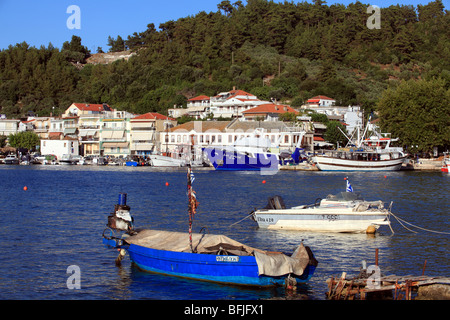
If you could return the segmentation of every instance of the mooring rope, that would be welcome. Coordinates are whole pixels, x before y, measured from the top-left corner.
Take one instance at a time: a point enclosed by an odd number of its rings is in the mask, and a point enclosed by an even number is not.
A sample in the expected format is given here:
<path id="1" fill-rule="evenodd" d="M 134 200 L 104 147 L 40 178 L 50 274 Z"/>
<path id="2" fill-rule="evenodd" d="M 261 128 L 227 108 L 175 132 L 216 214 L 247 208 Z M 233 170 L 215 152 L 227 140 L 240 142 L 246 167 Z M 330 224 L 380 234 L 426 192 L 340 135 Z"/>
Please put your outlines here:
<path id="1" fill-rule="evenodd" d="M 231 227 L 239 223 L 248 218 L 251 218 L 254 212 L 253 210 L 252 212 L 250 212 L 247 216 L 240 220 L 230 225 L 229 227 Z"/>
<path id="2" fill-rule="evenodd" d="M 403 224 L 404 223 L 416 228 L 422 230 L 429 232 L 441 234 L 445 234 L 449 235 L 450 233 L 448 232 L 437 231 L 424 228 L 417 226 L 402 219 L 391 212 L 390 211 L 390 215 L 391 215 L 406 229 L 414 233 L 418 233 L 410 229 Z"/>

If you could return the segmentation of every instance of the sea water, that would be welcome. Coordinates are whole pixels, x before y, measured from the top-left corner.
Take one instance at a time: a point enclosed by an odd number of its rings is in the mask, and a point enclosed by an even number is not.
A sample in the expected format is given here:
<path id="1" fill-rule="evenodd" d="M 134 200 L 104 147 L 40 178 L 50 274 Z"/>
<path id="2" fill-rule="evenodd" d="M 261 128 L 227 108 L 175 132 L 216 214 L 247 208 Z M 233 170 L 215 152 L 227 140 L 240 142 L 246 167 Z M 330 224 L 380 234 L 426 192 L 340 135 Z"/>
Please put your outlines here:
<path id="1" fill-rule="evenodd" d="M 379 266 L 383 275 L 421 275 L 426 260 L 425 275 L 450 276 L 449 255 L 449 191 L 450 175 L 437 172 L 416 172 L 340 173 L 288 171 L 269 176 L 262 176 L 257 172 L 219 172 L 212 170 L 194 169 L 195 179 L 193 185 L 199 204 L 192 229 L 198 233 L 202 227 L 206 232 L 223 234 L 248 245 L 262 249 L 291 253 L 301 241 L 311 248 L 319 264 L 311 281 L 299 287 L 299 292 L 313 300 L 325 300 L 327 278 L 340 276 L 342 272 L 357 275 L 364 259 L 370 265 L 375 263 L 375 249 L 379 250 Z M 130 263 L 127 255 L 119 268 L 113 262 L 119 253 L 102 245 L 102 233 L 106 227 L 107 217 L 112 211 L 120 193 L 125 193 L 137 227 L 188 232 L 188 219 L 185 169 L 162 169 L 147 167 L 45 166 L 2 166 L 0 168 L 1 183 L 0 188 L 0 238 L 2 244 L 0 258 L 0 299 L 88 300 L 107 299 L 133 300 L 138 299 L 173 300 L 249 300 L 283 298 L 288 294 L 283 288 L 266 290 L 220 285 L 141 272 Z M 355 192 L 359 192 L 368 200 L 382 200 L 387 206 L 393 200 L 392 212 L 401 218 L 426 230 L 413 229 L 419 233 L 411 233 L 392 218 L 393 236 L 388 226 L 381 227 L 377 235 L 298 232 L 259 229 L 251 219 L 244 219 L 253 209 L 265 207 L 270 196 L 281 195 L 288 207 L 314 203 L 316 199 L 346 190 L 345 176 L 349 178 Z"/>

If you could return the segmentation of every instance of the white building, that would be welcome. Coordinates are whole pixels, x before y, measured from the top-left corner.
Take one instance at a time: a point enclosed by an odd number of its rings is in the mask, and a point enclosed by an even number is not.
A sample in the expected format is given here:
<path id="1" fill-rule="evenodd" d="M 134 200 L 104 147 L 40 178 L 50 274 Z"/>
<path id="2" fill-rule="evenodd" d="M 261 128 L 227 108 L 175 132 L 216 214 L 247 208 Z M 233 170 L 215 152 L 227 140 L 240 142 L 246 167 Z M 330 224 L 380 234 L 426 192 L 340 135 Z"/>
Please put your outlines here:
<path id="1" fill-rule="evenodd" d="M 298 142 L 298 133 L 303 131 L 307 132 L 300 145 L 308 151 L 313 151 L 313 133 L 310 129 L 312 124 L 305 122 L 295 127 L 289 127 L 290 124 L 278 121 L 239 121 L 239 118 L 232 121 L 194 121 L 183 124 L 173 128 L 168 132 L 161 132 L 161 151 L 173 154 L 182 154 L 190 151 L 193 143 L 196 149 L 194 151 L 197 156 L 201 154 L 201 149 L 208 146 L 213 146 L 220 147 L 232 145 L 235 141 L 241 138 L 251 136 L 256 132 L 268 139 L 274 147 L 278 147 L 282 150 L 294 150 Z"/>
<path id="2" fill-rule="evenodd" d="M 65 139 L 61 140 L 51 139 L 42 139 L 40 146 L 40 154 L 45 155 L 52 154 L 56 156 L 58 160 L 62 159 L 63 155 L 78 156 L 79 154 L 79 143 L 77 139 Z"/>
<path id="3" fill-rule="evenodd" d="M 310 99 L 307 101 L 307 105 L 310 107 L 330 107 L 335 105 L 336 104 L 336 100 L 333 99 L 326 96 L 320 95 Z"/>
<path id="4" fill-rule="evenodd" d="M 220 93 L 216 97 L 211 97 L 210 102 L 210 111 L 215 119 L 220 117 L 227 118 L 238 118 L 243 117 L 242 112 L 256 107 L 262 104 L 267 104 L 271 102 L 269 102 L 260 100 L 255 96 L 251 94 L 244 91 L 240 90 L 233 89 L 232 91 Z"/>
<path id="5" fill-rule="evenodd" d="M 363 126 L 363 116 L 362 111 L 361 111 L 359 106 L 349 106 L 346 111 L 344 115 L 344 120 L 347 125 L 346 129 L 349 134 L 353 133 L 353 132 L 357 127 L 362 128 Z"/>
<path id="6" fill-rule="evenodd" d="M 270 104 L 271 102 L 259 100 L 255 95 L 233 88 L 232 91 L 219 93 L 218 95 L 211 97 L 203 95 L 188 100 L 188 104 L 186 109 L 182 108 L 174 108 L 167 110 L 170 117 L 176 118 L 187 115 L 195 119 L 204 119 L 212 115 L 213 118 L 242 118 L 244 111 L 249 110 L 263 104 Z"/>
<path id="7" fill-rule="evenodd" d="M 18 131 L 19 133 L 19 126 L 20 120 L 16 119 L 0 119 L 0 135 L 8 136 L 11 134 L 16 134 Z"/>

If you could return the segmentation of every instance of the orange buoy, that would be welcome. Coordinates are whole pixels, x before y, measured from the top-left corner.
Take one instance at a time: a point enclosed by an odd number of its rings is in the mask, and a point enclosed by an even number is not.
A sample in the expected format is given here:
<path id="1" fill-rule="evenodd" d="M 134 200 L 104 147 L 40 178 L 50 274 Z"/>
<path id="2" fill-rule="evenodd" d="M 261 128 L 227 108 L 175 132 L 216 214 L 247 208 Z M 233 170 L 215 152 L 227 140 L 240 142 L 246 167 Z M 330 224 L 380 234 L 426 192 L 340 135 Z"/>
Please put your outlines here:
<path id="1" fill-rule="evenodd" d="M 27 185 L 26 187 L 25 185 L 23 188 L 24 191 L 27 191 L 28 189 Z"/>
<path id="2" fill-rule="evenodd" d="M 164 184 L 167 186 L 169 186 L 169 183 L 167 182 Z"/>

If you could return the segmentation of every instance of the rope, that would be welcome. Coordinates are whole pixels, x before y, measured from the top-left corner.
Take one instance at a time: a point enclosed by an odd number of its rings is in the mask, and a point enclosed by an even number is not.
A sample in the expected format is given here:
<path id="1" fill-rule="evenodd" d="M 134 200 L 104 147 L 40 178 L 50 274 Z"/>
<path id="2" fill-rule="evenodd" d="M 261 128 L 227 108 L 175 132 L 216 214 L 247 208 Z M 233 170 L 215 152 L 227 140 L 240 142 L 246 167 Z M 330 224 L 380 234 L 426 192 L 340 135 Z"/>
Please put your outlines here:
<path id="1" fill-rule="evenodd" d="M 450 233 L 448 232 L 444 232 L 432 230 L 420 227 L 410 223 L 398 217 L 391 212 L 389 213 L 406 229 L 414 233 L 418 233 L 414 231 L 405 226 L 403 223 L 407 224 L 418 229 L 423 230 L 429 232 L 441 234 L 445 234 L 449 235 Z"/>
<path id="2" fill-rule="evenodd" d="M 230 225 L 229 227 L 231 227 L 243 221 L 248 218 L 252 217 L 253 211 L 252 212 L 247 215 L 247 216 L 240 220 Z"/>

